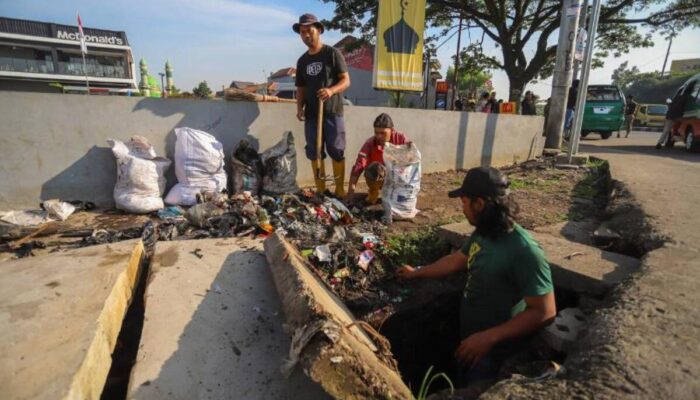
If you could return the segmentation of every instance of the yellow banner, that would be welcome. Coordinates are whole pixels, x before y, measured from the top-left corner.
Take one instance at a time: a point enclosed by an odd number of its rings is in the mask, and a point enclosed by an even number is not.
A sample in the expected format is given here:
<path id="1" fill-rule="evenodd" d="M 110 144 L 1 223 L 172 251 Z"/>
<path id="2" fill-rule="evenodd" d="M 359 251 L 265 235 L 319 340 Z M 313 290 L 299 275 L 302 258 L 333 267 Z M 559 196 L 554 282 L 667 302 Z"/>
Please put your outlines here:
<path id="1" fill-rule="evenodd" d="M 379 0 L 379 9 L 377 27 L 377 42 L 375 50 L 373 77 L 373 87 L 377 89 L 408 91 L 423 91 L 423 37 L 425 18 L 426 0 Z"/>

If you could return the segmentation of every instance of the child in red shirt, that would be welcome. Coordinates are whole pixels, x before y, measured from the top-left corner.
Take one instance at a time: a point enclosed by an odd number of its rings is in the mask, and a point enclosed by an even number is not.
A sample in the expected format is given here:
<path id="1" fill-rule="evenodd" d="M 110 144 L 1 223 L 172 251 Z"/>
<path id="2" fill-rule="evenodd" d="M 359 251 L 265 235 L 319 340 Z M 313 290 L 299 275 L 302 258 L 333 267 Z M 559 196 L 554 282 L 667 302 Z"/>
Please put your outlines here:
<path id="1" fill-rule="evenodd" d="M 365 142 L 360 151 L 352 170 L 347 194 L 349 199 L 354 194 L 356 185 L 360 176 L 363 172 L 369 189 L 367 201 L 370 204 L 375 204 L 378 200 L 380 191 L 383 185 L 386 170 L 385 170 L 383 157 L 384 145 L 388 142 L 395 145 L 401 145 L 409 143 L 404 135 L 395 130 L 391 117 L 387 113 L 382 113 L 374 120 L 374 136 L 370 138 Z"/>

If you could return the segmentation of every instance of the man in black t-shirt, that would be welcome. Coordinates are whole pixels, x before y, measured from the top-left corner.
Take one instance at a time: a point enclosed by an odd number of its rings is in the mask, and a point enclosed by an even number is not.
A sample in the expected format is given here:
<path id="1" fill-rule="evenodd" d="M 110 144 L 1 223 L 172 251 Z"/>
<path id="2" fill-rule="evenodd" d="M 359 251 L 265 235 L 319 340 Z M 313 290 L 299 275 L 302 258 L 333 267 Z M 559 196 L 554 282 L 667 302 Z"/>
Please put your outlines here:
<path id="1" fill-rule="evenodd" d="M 336 48 L 322 44 L 319 36 L 325 31 L 323 26 L 313 14 L 304 14 L 299 18 L 299 22 L 293 25 L 293 30 L 298 34 L 309 49 L 298 59 L 296 76 L 297 118 L 305 122 L 306 156 L 311 160 L 318 192 L 325 192 L 325 181 L 315 175 L 321 161 L 328 154 L 333 162 L 333 171 L 335 178 L 335 195 L 341 198 L 345 197 L 344 183 L 345 167 L 345 127 L 343 117 L 343 99 L 342 94 L 350 85 L 349 73 L 342 53 Z M 317 121 L 319 109 L 319 100 L 323 101 L 322 154 L 317 158 L 316 149 Z"/>

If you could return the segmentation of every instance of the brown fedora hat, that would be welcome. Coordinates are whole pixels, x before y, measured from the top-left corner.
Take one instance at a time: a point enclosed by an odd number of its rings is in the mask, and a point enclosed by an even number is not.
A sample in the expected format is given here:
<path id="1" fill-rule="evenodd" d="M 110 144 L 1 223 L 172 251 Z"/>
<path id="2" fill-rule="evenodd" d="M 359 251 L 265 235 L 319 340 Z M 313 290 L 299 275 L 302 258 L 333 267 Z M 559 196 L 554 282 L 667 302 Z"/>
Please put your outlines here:
<path id="1" fill-rule="evenodd" d="M 299 17 L 299 22 L 294 24 L 293 27 L 294 32 L 299 33 L 300 31 L 300 27 L 302 26 L 315 25 L 319 30 L 321 34 L 325 31 L 324 26 L 320 23 L 315 15 L 307 13 Z"/>

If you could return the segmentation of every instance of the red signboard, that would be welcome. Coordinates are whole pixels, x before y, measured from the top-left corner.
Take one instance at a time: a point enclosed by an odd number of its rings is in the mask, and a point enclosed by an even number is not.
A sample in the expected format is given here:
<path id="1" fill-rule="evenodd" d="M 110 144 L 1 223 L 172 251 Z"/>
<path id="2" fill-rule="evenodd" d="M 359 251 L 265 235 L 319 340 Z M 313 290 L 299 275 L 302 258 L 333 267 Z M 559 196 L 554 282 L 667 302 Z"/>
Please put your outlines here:
<path id="1" fill-rule="evenodd" d="M 503 114 L 515 114 L 516 112 L 516 103 L 514 102 L 505 102 L 500 104 L 500 107 L 499 112 Z"/>
<path id="2" fill-rule="evenodd" d="M 351 36 L 347 36 L 334 46 L 339 49 L 344 56 L 347 66 L 354 68 L 368 71 L 372 71 L 373 67 L 373 50 L 371 46 L 365 44 L 348 52 L 345 48 L 345 46 L 358 40 Z"/>
<path id="3" fill-rule="evenodd" d="M 438 81 L 436 84 L 436 93 L 448 93 L 449 89 L 449 85 L 447 81 Z"/>

